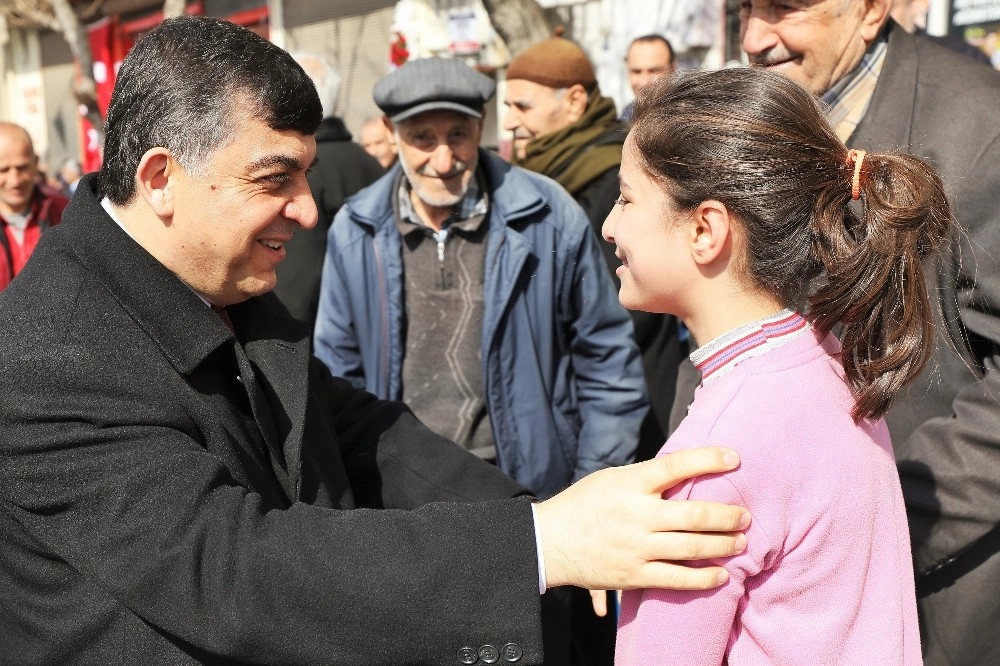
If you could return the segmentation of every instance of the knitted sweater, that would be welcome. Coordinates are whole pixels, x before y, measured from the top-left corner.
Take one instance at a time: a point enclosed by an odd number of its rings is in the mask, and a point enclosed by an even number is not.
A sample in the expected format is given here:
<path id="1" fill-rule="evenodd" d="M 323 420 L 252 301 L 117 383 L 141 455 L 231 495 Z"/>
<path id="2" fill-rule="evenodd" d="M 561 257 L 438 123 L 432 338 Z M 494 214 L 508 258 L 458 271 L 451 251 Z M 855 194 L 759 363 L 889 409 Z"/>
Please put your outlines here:
<path id="1" fill-rule="evenodd" d="M 749 508 L 754 519 L 747 532 L 748 550 L 736 557 L 712 562 L 725 566 L 731 576 L 725 585 L 706 591 L 634 590 L 623 594 L 616 655 L 617 665 L 780 664 L 877 664 L 881 666 L 921 664 L 912 566 L 906 516 L 889 437 L 884 421 L 855 423 L 850 415 L 854 403 L 839 360 L 840 344 L 832 335 L 823 339 L 795 313 L 715 343 L 700 364 L 705 379 L 686 418 L 664 446 L 664 452 L 710 444 L 731 447 L 741 453 L 741 468 L 728 474 L 703 476 L 667 491 L 666 497 L 738 503 Z"/>

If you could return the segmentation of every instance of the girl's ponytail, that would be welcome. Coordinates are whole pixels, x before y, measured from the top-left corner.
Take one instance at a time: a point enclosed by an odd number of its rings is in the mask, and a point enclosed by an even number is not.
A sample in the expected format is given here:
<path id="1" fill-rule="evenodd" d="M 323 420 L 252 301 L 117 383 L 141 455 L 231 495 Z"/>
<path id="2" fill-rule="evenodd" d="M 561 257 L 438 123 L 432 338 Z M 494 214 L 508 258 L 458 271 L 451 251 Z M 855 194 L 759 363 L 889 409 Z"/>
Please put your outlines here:
<path id="1" fill-rule="evenodd" d="M 812 252 L 824 274 L 823 281 L 810 295 L 809 317 L 817 328 L 826 333 L 840 323 L 844 370 L 857 400 L 854 418 L 878 418 L 887 411 L 897 391 L 921 372 L 931 355 L 933 340 L 933 311 L 927 292 L 923 259 L 939 249 L 953 228 L 952 214 L 940 179 L 928 163 L 914 156 L 902 154 L 875 154 L 848 150 L 844 160 L 842 184 L 831 186 L 817 199 L 812 226 L 813 237 Z"/>

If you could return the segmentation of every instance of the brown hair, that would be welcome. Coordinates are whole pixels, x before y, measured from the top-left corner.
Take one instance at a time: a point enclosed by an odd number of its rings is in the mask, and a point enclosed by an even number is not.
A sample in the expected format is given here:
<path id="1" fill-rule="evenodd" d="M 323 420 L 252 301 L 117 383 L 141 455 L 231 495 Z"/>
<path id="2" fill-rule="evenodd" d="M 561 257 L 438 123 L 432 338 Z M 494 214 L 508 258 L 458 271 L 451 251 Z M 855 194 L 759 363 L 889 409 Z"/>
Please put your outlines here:
<path id="1" fill-rule="evenodd" d="M 886 412 L 899 389 L 918 375 L 930 358 L 933 335 L 932 312 L 921 259 L 938 249 L 953 230 L 953 219 L 940 179 L 928 163 L 912 155 L 867 152 L 860 171 L 860 199 L 852 203 L 854 164 L 812 95 L 782 75 L 746 67 L 709 72 L 690 72 L 658 80 L 638 94 L 631 134 L 644 171 L 664 188 L 681 211 L 689 211 L 708 198 L 721 201 L 738 220 L 745 257 L 737 266 L 752 283 L 790 306 L 805 309 L 806 318 L 823 334 L 842 324 L 843 365 L 856 402 L 854 418 L 878 418 Z"/>

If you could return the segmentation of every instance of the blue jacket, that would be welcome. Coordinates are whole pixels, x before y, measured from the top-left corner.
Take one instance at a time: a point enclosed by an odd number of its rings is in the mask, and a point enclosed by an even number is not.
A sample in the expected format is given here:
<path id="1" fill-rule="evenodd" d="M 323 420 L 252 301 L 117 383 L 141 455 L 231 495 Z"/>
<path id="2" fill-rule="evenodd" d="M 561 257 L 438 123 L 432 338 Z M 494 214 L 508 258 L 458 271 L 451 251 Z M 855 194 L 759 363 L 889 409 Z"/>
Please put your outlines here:
<path id="1" fill-rule="evenodd" d="M 632 462 L 641 421 L 648 409 L 643 374 L 629 316 L 619 303 L 595 236 L 582 209 L 552 180 L 513 166 L 481 149 L 479 155 L 491 198 L 485 262 L 482 358 L 486 397 L 500 468 L 542 498 L 549 496 L 595 469 Z M 400 168 L 396 168 L 348 201 L 338 213 L 329 232 L 315 335 L 315 353 L 332 371 L 380 397 L 399 401 L 402 395 L 403 335 L 403 268 L 400 237 L 393 213 L 393 186 Z"/>

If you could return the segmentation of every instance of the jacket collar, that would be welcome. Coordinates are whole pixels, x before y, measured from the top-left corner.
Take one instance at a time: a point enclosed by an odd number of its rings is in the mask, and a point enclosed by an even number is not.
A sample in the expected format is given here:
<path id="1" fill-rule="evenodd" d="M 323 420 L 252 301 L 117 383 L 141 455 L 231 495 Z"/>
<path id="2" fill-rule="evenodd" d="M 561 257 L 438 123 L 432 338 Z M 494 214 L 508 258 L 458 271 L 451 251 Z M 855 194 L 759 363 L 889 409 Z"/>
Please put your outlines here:
<path id="1" fill-rule="evenodd" d="M 217 315 L 186 285 L 130 237 L 108 215 L 100 205 L 97 175 L 88 175 L 82 179 L 58 232 L 64 243 L 70 245 L 80 261 L 159 346 L 167 359 L 181 375 L 189 375 L 219 347 L 234 342 L 234 336 Z M 298 494 L 301 447 L 308 394 L 310 342 L 308 325 L 291 318 L 275 296 L 267 294 L 227 308 L 272 412 L 274 429 L 265 435 L 276 439 L 275 445 L 283 450 L 288 473 L 286 490 L 291 500 Z"/>
<path id="2" fill-rule="evenodd" d="M 484 174 L 494 216 L 508 225 L 545 207 L 547 201 L 528 176 L 499 157 L 483 149 L 479 149 L 479 162 Z M 383 176 L 361 194 L 349 200 L 345 206 L 356 221 L 376 229 L 393 222 L 394 184 L 401 171 L 401 166 L 397 163 Z"/>
<path id="3" fill-rule="evenodd" d="M 90 174 L 81 180 L 76 194 L 67 209 L 60 233 L 76 253 L 80 261 L 160 347 L 166 357 L 180 374 L 189 374 L 220 346 L 233 339 L 233 335 L 214 312 L 186 285 L 136 242 L 110 218 L 101 206 L 97 174 Z M 234 306 L 228 309 L 249 350 L 265 340 L 273 340 L 285 346 L 308 350 L 308 331 L 306 326 L 288 316 L 273 295 L 265 295 Z"/>

